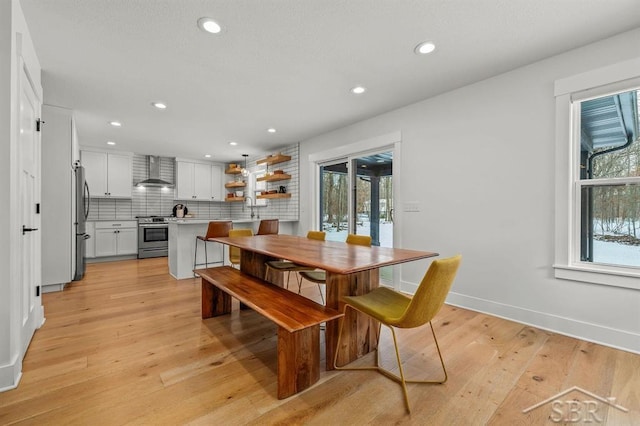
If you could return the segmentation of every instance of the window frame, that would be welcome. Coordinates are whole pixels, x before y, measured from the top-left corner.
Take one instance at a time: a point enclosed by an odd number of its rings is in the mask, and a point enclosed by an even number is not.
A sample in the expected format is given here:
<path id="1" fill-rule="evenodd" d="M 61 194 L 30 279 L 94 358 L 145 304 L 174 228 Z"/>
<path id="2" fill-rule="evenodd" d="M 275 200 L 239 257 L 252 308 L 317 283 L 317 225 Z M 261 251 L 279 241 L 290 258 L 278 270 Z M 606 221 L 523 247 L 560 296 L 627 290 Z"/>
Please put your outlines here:
<path id="1" fill-rule="evenodd" d="M 640 268 L 588 263 L 580 260 L 580 189 L 586 182 L 579 179 L 579 147 L 575 135 L 580 135 L 579 122 L 580 109 L 575 107 L 582 101 L 640 87 L 640 58 L 638 58 L 555 81 L 554 91 L 556 110 L 556 154 L 555 169 L 556 173 L 555 190 L 555 256 L 553 265 L 555 278 L 604 285 L 636 289 L 640 289 Z M 630 180 L 629 178 L 606 179 L 617 183 Z M 596 183 L 588 181 L 588 185 L 599 185 L 607 183 L 604 179 Z M 639 178 L 631 178 L 636 184 Z"/>

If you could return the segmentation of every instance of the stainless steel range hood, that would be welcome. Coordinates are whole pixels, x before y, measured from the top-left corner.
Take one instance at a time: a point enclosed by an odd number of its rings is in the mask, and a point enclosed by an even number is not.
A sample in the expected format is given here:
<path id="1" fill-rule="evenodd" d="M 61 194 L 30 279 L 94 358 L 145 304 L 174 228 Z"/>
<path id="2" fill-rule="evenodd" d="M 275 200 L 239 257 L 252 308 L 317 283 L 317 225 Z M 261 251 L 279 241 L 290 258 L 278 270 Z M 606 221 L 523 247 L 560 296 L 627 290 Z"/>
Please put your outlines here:
<path id="1" fill-rule="evenodd" d="M 160 156 L 147 156 L 148 174 L 148 178 L 135 184 L 139 187 L 162 187 L 173 188 L 174 184 L 170 182 L 164 180 L 160 178 Z"/>

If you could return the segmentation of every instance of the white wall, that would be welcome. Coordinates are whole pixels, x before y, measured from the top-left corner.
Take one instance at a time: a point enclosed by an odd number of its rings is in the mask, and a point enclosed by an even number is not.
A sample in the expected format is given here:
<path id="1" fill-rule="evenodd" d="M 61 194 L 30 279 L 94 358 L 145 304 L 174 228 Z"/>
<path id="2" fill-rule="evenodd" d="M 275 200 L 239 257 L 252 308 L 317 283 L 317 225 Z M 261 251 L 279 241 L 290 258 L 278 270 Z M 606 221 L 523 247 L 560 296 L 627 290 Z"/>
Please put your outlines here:
<path id="1" fill-rule="evenodd" d="M 28 69 L 38 96 L 42 99 L 42 89 L 40 77 L 41 68 L 18 0 L 0 0 L 0 201 L 8 214 L 0 225 L 0 266 L 0 390 L 17 386 L 21 373 L 22 359 L 24 355 L 21 348 L 21 320 L 19 267 L 20 261 L 19 250 L 9 250 L 19 246 L 21 221 L 19 217 L 17 142 L 17 109 L 19 69 L 17 59 L 18 55 L 22 56 Z"/>
<path id="2" fill-rule="evenodd" d="M 420 213 L 402 212 L 402 206 L 396 206 L 396 216 L 402 247 L 437 251 L 443 256 L 463 253 L 463 263 L 448 302 L 640 353 L 640 291 L 553 279 L 554 239 L 554 171 L 555 117 L 554 80 L 637 57 L 640 33 L 637 29 L 403 108 L 301 142 L 301 189 L 301 206 L 310 206 L 309 167 L 308 158 L 311 154 L 396 131 L 402 133 L 402 159 L 393 166 L 400 167 L 403 202 L 418 201 Z M 420 281 L 428 263 L 415 262 L 402 267 L 402 282 L 410 287 Z M 312 212 L 302 208 L 300 230 L 312 228 Z"/>
<path id="3" fill-rule="evenodd" d="M 10 146 L 8 142 L 10 138 L 11 96 L 11 2 L 2 0 L 0 4 L 0 201 L 1 205 L 8 205 L 10 201 L 10 189 L 9 184 L 10 178 Z M 11 375 L 3 371 L 2 366 L 9 363 L 10 355 L 10 291 L 9 244 L 0 244 L 0 389 L 7 380 L 12 380 Z M 9 221 L 0 221 L 0 241 L 9 241 Z"/>

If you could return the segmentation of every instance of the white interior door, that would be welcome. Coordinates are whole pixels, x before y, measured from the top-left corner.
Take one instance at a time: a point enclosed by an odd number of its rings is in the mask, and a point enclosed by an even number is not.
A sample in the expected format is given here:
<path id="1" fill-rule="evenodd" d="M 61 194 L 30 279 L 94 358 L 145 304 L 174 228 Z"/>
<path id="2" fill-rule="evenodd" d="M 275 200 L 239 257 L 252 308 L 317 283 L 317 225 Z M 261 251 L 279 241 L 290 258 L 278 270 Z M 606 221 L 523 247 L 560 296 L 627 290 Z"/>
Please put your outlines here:
<path id="1" fill-rule="evenodd" d="M 36 206 L 40 201 L 39 161 L 40 151 L 40 136 L 36 129 L 36 123 L 39 118 L 41 104 L 26 71 L 23 66 L 21 70 L 20 81 L 18 157 L 19 163 L 20 216 L 22 225 L 20 244 L 20 309 L 22 354 L 26 351 L 35 330 L 41 324 L 41 300 L 38 289 L 40 282 L 40 218 Z"/>

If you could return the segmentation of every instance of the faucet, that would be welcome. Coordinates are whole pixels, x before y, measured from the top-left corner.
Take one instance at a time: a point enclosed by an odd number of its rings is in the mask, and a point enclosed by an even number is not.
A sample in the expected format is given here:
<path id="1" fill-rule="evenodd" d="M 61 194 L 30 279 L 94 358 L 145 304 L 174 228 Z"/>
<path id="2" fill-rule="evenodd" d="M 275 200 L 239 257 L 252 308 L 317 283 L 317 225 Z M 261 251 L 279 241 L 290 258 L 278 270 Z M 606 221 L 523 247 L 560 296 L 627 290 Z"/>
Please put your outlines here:
<path id="1" fill-rule="evenodd" d="M 250 200 L 249 206 L 250 208 L 250 215 L 251 219 L 254 219 L 255 213 L 254 215 L 254 210 L 255 204 L 254 200 L 251 196 L 247 196 L 244 198 Z"/>

